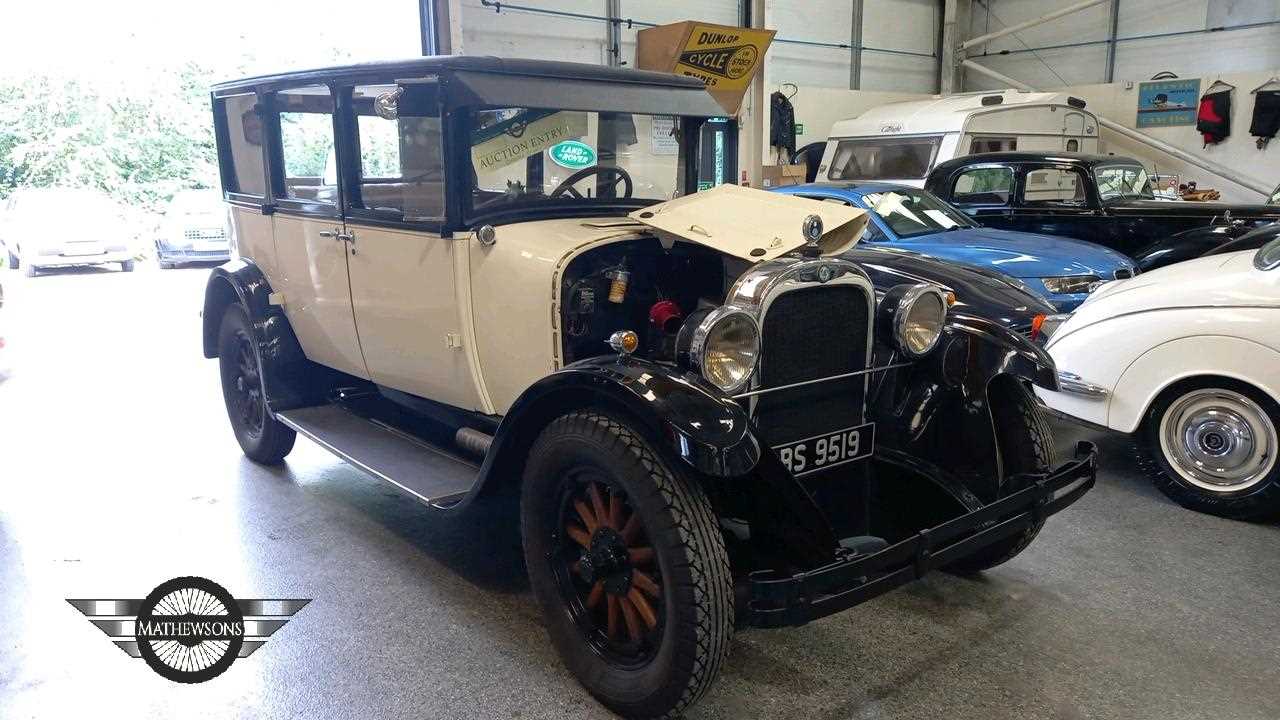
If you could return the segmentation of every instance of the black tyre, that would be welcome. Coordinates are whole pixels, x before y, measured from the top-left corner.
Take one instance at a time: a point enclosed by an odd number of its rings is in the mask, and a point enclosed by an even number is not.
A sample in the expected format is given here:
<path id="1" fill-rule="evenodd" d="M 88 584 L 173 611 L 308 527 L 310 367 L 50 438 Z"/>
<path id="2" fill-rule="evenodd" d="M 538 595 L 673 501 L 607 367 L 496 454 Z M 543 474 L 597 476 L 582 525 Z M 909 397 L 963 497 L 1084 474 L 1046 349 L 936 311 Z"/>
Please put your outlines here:
<path id="1" fill-rule="evenodd" d="M 1280 515 L 1280 462 L 1276 461 L 1280 446 L 1280 405 L 1250 385 L 1227 379 L 1207 378 L 1181 383 L 1169 389 L 1153 403 L 1145 419 L 1141 435 L 1152 462 L 1146 464 L 1154 485 L 1164 494 L 1188 509 L 1234 519 L 1257 519 Z"/>
<path id="2" fill-rule="evenodd" d="M 19 269 L 21 264 L 19 257 L 11 251 L 7 251 L 8 255 L 9 269 Z"/>
<path id="3" fill-rule="evenodd" d="M 135 268 L 135 262 L 132 258 L 121 262 L 121 270 L 126 273 L 133 272 Z"/>
<path id="4" fill-rule="evenodd" d="M 264 464 L 278 464 L 292 449 L 296 439 L 295 431 L 276 420 L 267 409 L 264 396 L 260 362 L 247 317 L 240 305 L 232 304 L 225 312 L 221 323 L 218 343 L 220 374 L 225 403 L 233 431 L 245 455 L 256 462 Z"/>
<path id="5" fill-rule="evenodd" d="M 1055 466 L 1055 451 L 1052 431 L 1031 392 L 1020 382 L 1011 379 L 991 388 L 991 408 L 997 440 L 1006 477 L 1027 473 L 1046 473 Z M 973 574 L 1004 564 L 1028 547 L 1043 527 L 1043 521 L 1030 526 L 1023 532 L 993 544 L 949 566 L 948 570 L 962 574 Z M 1008 482 L 1001 491 L 1006 496 L 1025 488 L 1022 483 Z"/>
<path id="6" fill-rule="evenodd" d="M 715 512 L 702 488 L 668 465 L 640 436 L 615 417 L 592 412 L 566 415 L 550 423 L 533 445 L 524 474 L 521 508 L 523 545 L 531 584 L 543 611 L 550 636 L 567 666 L 592 694 L 611 709 L 627 717 L 652 718 L 675 716 L 706 692 L 727 655 L 734 625 L 733 587 L 727 555 Z"/>

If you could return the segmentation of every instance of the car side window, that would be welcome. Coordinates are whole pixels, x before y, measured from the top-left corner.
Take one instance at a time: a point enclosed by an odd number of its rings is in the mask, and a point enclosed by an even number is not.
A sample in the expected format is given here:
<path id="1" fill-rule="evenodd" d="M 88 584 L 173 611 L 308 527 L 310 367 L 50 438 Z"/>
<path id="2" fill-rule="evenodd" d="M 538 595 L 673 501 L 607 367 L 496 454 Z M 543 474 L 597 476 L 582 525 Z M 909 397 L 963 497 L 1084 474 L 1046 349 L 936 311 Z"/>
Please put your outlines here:
<path id="1" fill-rule="evenodd" d="M 224 179 L 224 189 L 229 192 L 263 197 L 266 193 L 266 176 L 263 151 L 263 121 L 256 95 L 245 94 L 219 98 L 215 103 L 215 118 L 219 125 L 218 132 L 225 147 L 219 149 L 223 155 Z"/>
<path id="2" fill-rule="evenodd" d="M 967 169 L 957 175 L 952 188 L 952 200 L 955 205 L 1008 205 L 1013 190 L 1014 174 L 1012 167 L 1000 167 L 983 167 Z"/>
<path id="3" fill-rule="evenodd" d="M 275 99 L 280 135 L 284 197 L 308 202 L 337 205 L 337 168 L 334 149 L 333 104 L 328 87 L 314 86 L 279 92 Z"/>
<path id="4" fill-rule="evenodd" d="M 1073 168 L 1050 167 L 1032 169 L 1027 171 L 1020 195 L 1021 204 L 1039 206 L 1080 206 L 1086 203 L 1085 182 L 1083 174 Z"/>
<path id="5" fill-rule="evenodd" d="M 353 91 L 352 104 L 355 110 L 357 139 L 360 160 L 358 185 L 351 199 L 351 206 L 402 219 L 441 219 L 444 214 L 444 171 L 441 121 L 435 99 L 437 87 L 433 84 L 402 89 L 394 85 L 357 86 Z M 380 97 L 383 104 L 396 102 L 395 117 L 380 116 L 375 110 Z"/>

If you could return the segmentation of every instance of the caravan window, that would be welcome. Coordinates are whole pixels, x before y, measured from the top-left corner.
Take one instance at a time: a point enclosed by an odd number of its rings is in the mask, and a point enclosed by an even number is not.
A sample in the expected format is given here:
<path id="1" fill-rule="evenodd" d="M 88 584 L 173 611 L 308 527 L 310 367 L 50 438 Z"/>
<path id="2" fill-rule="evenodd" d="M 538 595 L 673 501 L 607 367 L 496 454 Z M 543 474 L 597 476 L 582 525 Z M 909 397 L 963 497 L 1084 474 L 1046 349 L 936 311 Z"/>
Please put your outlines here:
<path id="1" fill-rule="evenodd" d="M 832 180 L 853 179 L 873 180 L 880 179 L 920 179 L 925 177 L 931 168 L 941 141 L 941 136 L 927 137 L 846 139 L 839 140 L 827 178 Z"/>
<path id="2" fill-rule="evenodd" d="M 1011 151 L 1017 151 L 1017 137 L 976 137 L 971 141 L 970 154 L 978 154 Z"/>

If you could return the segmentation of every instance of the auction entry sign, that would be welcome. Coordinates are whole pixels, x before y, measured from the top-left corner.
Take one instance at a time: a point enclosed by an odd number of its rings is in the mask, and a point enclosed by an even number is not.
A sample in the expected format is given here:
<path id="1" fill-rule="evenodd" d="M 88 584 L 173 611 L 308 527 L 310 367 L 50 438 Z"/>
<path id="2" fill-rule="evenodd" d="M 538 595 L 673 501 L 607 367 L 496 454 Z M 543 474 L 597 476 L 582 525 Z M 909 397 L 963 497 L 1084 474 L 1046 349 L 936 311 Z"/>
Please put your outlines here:
<path id="1" fill-rule="evenodd" d="M 493 171 L 542 152 L 567 141 L 584 137 L 588 132 L 587 113 L 565 111 L 521 110 L 513 114 L 499 115 L 490 111 L 493 116 L 482 118 L 482 126 L 473 131 L 471 153 L 474 168 L 479 172 Z"/>
<path id="2" fill-rule="evenodd" d="M 1197 108 L 1200 91 L 1200 78 L 1147 82 L 1139 83 L 1137 115 L 1137 128 L 1194 125 L 1196 121 Z"/>

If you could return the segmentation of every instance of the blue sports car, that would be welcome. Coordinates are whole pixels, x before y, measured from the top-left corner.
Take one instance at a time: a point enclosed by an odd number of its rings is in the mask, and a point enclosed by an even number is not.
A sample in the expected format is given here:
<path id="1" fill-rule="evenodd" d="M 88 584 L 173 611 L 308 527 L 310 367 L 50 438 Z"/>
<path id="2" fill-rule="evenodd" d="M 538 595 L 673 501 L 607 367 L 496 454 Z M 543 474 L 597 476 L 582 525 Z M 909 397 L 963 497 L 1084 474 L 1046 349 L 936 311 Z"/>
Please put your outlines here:
<path id="1" fill-rule="evenodd" d="M 1029 290 L 1047 299 L 1061 312 L 1071 312 L 1102 282 L 1133 276 L 1137 271 L 1133 262 L 1123 254 L 1090 242 L 1059 237 L 980 227 L 961 212 L 924 190 L 895 184 L 869 183 L 825 183 L 778 187 L 775 191 L 848 204 L 871 211 L 871 221 L 862 242 L 917 252 L 946 261 L 988 268 L 1016 278 Z"/>

